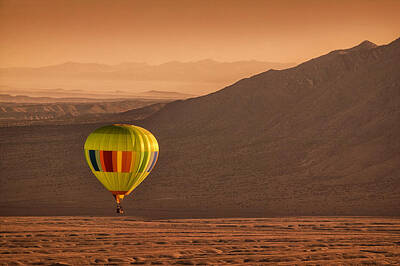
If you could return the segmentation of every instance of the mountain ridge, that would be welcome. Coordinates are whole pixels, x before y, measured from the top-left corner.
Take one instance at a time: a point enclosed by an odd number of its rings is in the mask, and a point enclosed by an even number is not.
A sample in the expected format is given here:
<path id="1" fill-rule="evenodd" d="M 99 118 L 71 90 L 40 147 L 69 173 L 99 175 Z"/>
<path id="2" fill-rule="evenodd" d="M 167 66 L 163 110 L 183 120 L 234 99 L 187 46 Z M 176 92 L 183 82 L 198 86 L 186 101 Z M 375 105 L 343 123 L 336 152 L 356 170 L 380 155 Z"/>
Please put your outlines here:
<path id="1" fill-rule="evenodd" d="M 185 160 L 189 160 L 190 170 L 207 177 L 205 182 L 217 185 L 212 176 L 229 176 L 233 181 L 223 180 L 228 183 L 240 184 L 240 177 L 255 183 L 241 188 L 229 187 L 226 192 L 220 187 L 216 189 L 223 194 L 219 202 L 225 202 L 225 208 L 235 208 L 226 202 L 233 201 L 237 204 L 280 215 L 312 214 L 331 215 L 339 214 L 352 215 L 384 214 L 391 215 L 400 213 L 400 198 L 395 196 L 393 187 L 400 189 L 400 181 L 394 179 L 394 173 L 399 173 L 399 151 L 392 147 L 398 147 L 400 128 L 395 121 L 400 121 L 398 89 L 400 85 L 399 74 L 400 50 L 396 41 L 387 45 L 363 49 L 354 49 L 345 54 L 331 53 L 312 59 L 293 68 L 278 71 L 272 70 L 241 80 L 223 89 L 208 95 L 168 104 L 163 109 L 146 119 L 143 124 L 161 138 L 160 143 L 166 145 L 165 149 L 173 151 L 167 154 L 169 168 L 186 169 L 178 153 L 184 150 L 204 152 L 185 152 Z M 287 180 L 281 184 L 294 195 L 301 195 L 309 201 L 301 205 L 292 198 L 286 205 L 273 201 L 282 208 L 280 211 L 267 203 L 272 199 L 267 195 L 262 196 L 262 188 L 275 198 L 279 198 L 282 191 L 276 184 L 281 177 Z M 377 189 L 389 199 L 373 202 L 364 198 L 374 192 L 373 179 L 379 176 L 392 187 Z M 242 195 L 245 190 L 255 189 L 258 196 L 254 198 L 267 205 L 249 206 L 242 200 L 227 196 L 231 193 Z M 313 197 L 313 187 L 298 180 L 312 180 L 316 189 L 328 194 L 325 198 Z M 182 183 L 185 176 L 194 175 L 183 169 L 180 173 L 170 174 L 172 179 L 178 178 Z M 359 192 L 342 191 L 334 185 L 338 180 Z M 356 201 L 359 210 L 346 206 L 346 200 L 353 200 L 354 196 L 364 199 Z M 149 188 L 157 182 L 166 182 L 164 178 L 158 177 L 149 181 Z M 263 183 L 264 178 L 274 180 L 273 190 Z M 212 204 L 193 204 L 191 208 L 211 208 Z M 316 198 L 326 204 L 326 210 L 315 202 Z M 202 192 L 213 188 L 198 184 Z M 329 186 L 339 194 L 333 196 L 327 189 Z M 297 182 L 305 188 L 298 189 L 290 182 Z M 165 166 L 160 162 L 160 172 L 166 171 Z M 259 163 L 260 158 L 264 158 L 267 164 Z M 383 173 L 388 171 L 393 174 L 386 177 Z M 203 192 L 205 198 L 213 195 Z M 317 176 L 327 176 L 327 180 L 322 179 Z M 171 147 L 170 141 L 179 147 Z M 354 180 L 360 182 L 357 189 Z M 207 171 L 200 165 L 207 165 Z M 256 131 L 260 134 L 249 134 Z M 352 179 L 346 180 L 346 175 Z M 363 167 L 370 164 L 370 168 Z M 301 176 L 296 178 L 291 175 Z"/>
<path id="2" fill-rule="evenodd" d="M 90 62 L 82 63 L 84 62 L 71 61 L 67 61 L 62 63 L 43 66 L 35 67 L 0 67 L 0 70 L 5 70 L 9 69 L 16 70 L 20 69 L 27 70 L 38 70 L 55 68 L 57 70 L 59 67 L 61 70 L 65 67 L 68 69 L 74 67 L 78 67 L 83 66 L 92 67 L 95 69 L 103 69 L 112 68 L 121 69 L 133 67 L 157 67 L 176 64 L 181 65 L 193 65 L 200 64 L 198 65 L 207 64 L 231 64 L 250 63 L 263 64 L 280 65 L 284 66 L 297 64 L 293 62 L 282 63 L 278 62 L 263 61 L 255 60 L 249 60 L 227 61 L 220 61 L 212 59 L 201 59 L 203 60 L 187 61 L 168 61 L 163 63 L 157 64 L 152 64 L 141 62 L 124 62 L 116 64 L 110 64 Z"/>

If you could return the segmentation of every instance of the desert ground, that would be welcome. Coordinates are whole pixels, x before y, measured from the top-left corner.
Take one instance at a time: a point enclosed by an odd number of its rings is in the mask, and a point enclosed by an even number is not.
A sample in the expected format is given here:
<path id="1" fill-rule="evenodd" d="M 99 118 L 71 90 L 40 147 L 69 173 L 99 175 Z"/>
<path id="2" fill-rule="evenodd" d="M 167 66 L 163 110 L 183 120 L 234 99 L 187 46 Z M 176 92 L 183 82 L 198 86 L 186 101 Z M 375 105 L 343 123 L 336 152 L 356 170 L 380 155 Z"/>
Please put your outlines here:
<path id="1" fill-rule="evenodd" d="M 330 264 L 363 265 L 394 265 L 400 263 L 400 218 L 359 217 L 300 217 L 278 218 L 202 219 L 148 220 L 131 217 L 84 217 L 0 217 L 0 265 L 81 265 L 96 264 L 119 265 L 136 264 L 159 265 L 179 264 L 184 265 L 220 265 L 224 264 L 249 265 L 275 264 L 284 265 L 323 265 Z"/>

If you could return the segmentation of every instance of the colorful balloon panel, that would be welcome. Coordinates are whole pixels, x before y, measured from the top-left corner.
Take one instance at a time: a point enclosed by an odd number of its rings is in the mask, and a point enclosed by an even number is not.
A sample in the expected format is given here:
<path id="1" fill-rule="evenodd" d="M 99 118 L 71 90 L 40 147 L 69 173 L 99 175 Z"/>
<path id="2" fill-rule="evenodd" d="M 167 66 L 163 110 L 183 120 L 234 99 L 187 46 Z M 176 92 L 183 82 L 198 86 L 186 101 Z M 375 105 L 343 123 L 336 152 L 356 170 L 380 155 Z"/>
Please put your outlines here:
<path id="1" fill-rule="evenodd" d="M 154 167 L 157 161 L 159 153 L 159 147 L 156 138 L 147 130 L 137 126 L 121 124 L 115 124 L 97 129 L 88 136 L 84 146 L 86 159 L 89 166 L 93 173 L 104 186 L 115 195 L 127 195 L 145 179 Z"/>
<path id="2" fill-rule="evenodd" d="M 87 162 L 93 167 L 94 171 L 109 172 L 134 172 L 134 168 L 135 158 L 137 157 L 135 152 L 131 151 L 107 151 L 89 150 L 84 151 L 89 154 L 85 155 L 91 159 Z M 149 163 L 144 167 L 146 167 L 145 171 L 150 172 L 154 166 L 156 161 L 158 157 L 158 151 L 151 152 Z"/>

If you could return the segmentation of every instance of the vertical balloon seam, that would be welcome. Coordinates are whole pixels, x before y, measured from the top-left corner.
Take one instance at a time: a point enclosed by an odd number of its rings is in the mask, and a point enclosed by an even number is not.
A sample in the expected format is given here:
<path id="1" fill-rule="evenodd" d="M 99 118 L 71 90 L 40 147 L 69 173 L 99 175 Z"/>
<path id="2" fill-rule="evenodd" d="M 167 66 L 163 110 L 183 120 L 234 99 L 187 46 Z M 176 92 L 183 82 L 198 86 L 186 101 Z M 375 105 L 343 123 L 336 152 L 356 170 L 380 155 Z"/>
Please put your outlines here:
<path id="1" fill-rule="evenodd" d="M 144 142 L 143 138 L 138 130 L 136 126 L 132 126 L 132 129 L 136 136 L 139 141 L 140 139 L 140 145 L 137 145 L 138 154 L 139 158 L 137 165 L 135 165 L 135 172 L 134 177 L 131 183 L 131 187 L 130 191 L 133 191 L 136 187 L 136 185 L 138 181 L 140 167 L 143 162 L 144 156 L 144 152 L 143 154 L 144 148 Z"/>
<path id="2" fill-rule="evenodd" d="M 130 141 L 132 144 L 131 161 L 129 166 L 129 175 L 128 173 L 129 179 L 127 185 L 128 189 L 126 194 L 129 194 L 131 190 L 132 184 L 134 180 L 135 176 L 134 169 L 135 169 L 136 159 L 138 153 L 136 150 L 136 146 L 138 145 L 136 137 L 132 129 L 132 126 L 128 125 L 125 125 L 125 126 L 129 133 L 130 139 Z"/>
<path id="3" fill-rule="evenodd" d="M 143 136 L 144 142 L 144 154 L 147 154 L 145 161 L 142 163 L 139 169 L 139 172 L 137 180 L 135 183 L 134 188 L 136 188 L 144 179 L 147 176 L 145 172 L 144 173 L 144 169 L 146 169 L 146 165 L 148 164 L 149 152 L 150 152 L 149 143 L 150 145 L 147 135 L 143 129 L 144 128 L 138 127 L 136 128 L 141 132 L 139 133 Z"/>
<path id="4" fill-rule="evenodd" d="M 155 145 L 151 144 L 150 154 L 149 158 L 149 162 L 146 167 L 145 170 L 146 174 L 148 171 L 148 170 L 150 167 L 154 159 L 154 146 Z M 152 141 L 151 142 L 152 144 Z"/>
<path id="5" fill-rule="evenodd" d="M 141 175 L 142 175 L 144 166 L 147 164 L 147 160 L 148 156 L 147 157 L 148 145 L 148 139 L 145 135 L 140 128 L 137 128 L 137 129 L 143 140 L 143 149 L 142 151 L 143 155 L 143 159 L 141 164 L 139 168 L 139 174 L 138 179 L 140 179 Z"/>
<path id="6" fill-rule="evenodd" d="M 154 145 L 153 154 L 154 152 L 154 157 L 152 163 L 149 168 L 148 171 L 149 174 L 154 168 L 158 160 L 159 154 L 159 148 L 158 143 L 155 137 L 150 132 L 152 140 Z"/>
<path id="7" fill-rule="evenodd" d="M 149 159 L 148 164 L 144 170 L 146 173 L 144 178 L 142 179 L 144 180 L 150 172 L 149 170 L 150 168 L 154 163 L 155 158 L 157 154 L 156 148 L 158 147 L 158 144 L 155 138 L 152 134 L 152 133 L 147 130 L 143 128 L 142 127 L 142 131 L 146 134 L 149 139 L 150 149 L 150 155 Z"/>
<path id="8" fill-rule="evenodd" d="M 136 146 L 138 152 L 139 158 L 138 164 L 136 165 L 135 174 L 133 185 L 135 188 L 139 177 L 140 166 L 142 165 L 144 158 L 144 141 L 143 137 L 140 133 L 140 132 L 135 125 L 132 128 L 135 133 L 136 136 L 139 141 L 138 142 L 137 148 Z"/>
<path id="9" fill-rule="evenodd" d="M 153 145 L 152 150 L 152 154 L 153 154 L 151 163 L 148 168 L 147 171 L 149 173 L 151 172 L 155 165 L 158 159 L 158 155 L 159 149 L 157 141 L 154 136 L 153 136 L 151 132 L 149 132 L 149 135 L 152 141 Z"/>
<path id="10" fill-rule="evenodd" d="M 148 162 L 149 154 L 148 155 L 149 149 L 149 141 L 147 135 L 143 132 L 142 128 L 138 127 L 137 128 L 141 135 L 143 140 L 143 160 L 140 166 L 139 171 L 138 177 L 136 182 L 135 187 L 136 187 L 143 181 L 144 171 Z"/>
<path id="11" fill-rule="evenodd" d="M 140 127 L 137 127 L 137 128 L 145 141 L 144 142 L 144 154 L 146 154 L 146 157 L 140 167 L 139 172 L 140 173 L 138 176 L 137 181 L 135 184 L 134 188 L 135 188 L 142 183 L 141 182 L 147 177 L 146 171 L 147 165 L 148 164 L 151 150 L 150 141 L 148 136 L 146 130 Z"/>
<path id="12" fill-rule="evenodd" d="M 128 157 L 131 152 L 130 149 L 132 148 L 130 147 L 132 143 L 131 136 L 128 129 L 127 129 L 126 125 L 124 125 L 124 129 L 127 133 L 125 136 L 125 150 L 123 153 L 123 158 L 122 162 L 121 171 L 125 172 L 126 182 L 126 190 L 128 194 L 129 188 L 130 190 L 129 183 L 130 181 L 132 177 L 131 178 L 131 173 L 129 173 L 129 169 L 127 169 L 128 159 Z"/>
<path id="13" fill-rule="evenodd" d="M 153 168 L 153 167 L 155 164 L 158 157 L 158 149 L 157 151 L 158 146 L 155 139 L 153 135 L 150 135 L 151 140 L 152 138 L 153 145 L 152 154 L 153 152 L 152 160 L 147 170 L 148 173 L 150 173 Z"/>
<path id="14" fill-rule="evenodd" d="M 129 190 L 132 191 L 136 186 L 136 184 L 138 180 L 139 170 L 144 158 L 143 153 L 144 148 L 143 141 L 144 141 L 140 133 L 136 127 L 135 126 L 131 126 L 132 133 L 135 135 L 136 143 L 137 141 L 135 148 L 136 152 L 136 156 L 138 156 L 137 164 L 135 166 L 134 176 L 131 181 L 130 184 L 131 189 Z"/>
<path id="15" fill-rule="evenodd" d="M 129 126 L 129 130 L 132 135 L 132 139 L 133 137 L 135 140 L 135 144 L 134 148 L 135 152 L 135 158 L 134 162 L 133 167 L 131 170 L 131 178 L 129 184 L 130 190 L 128 191 L 132 191 L 132 187 L 133 188 L 136 181 L 137 173 L 138 166 L 140 165 L 141 155 L 141 143 L 140 138 L 136 132 L 134 126 Z"/>
<path id="16" fill-rule="evenodd" d="M 135 164 L 137 155 L 136 156 L 136 151 L 133 150 L 132 152 L 131 165 L 129 167 L 129 172 L 133 173 L 134 171 Z"/>
<path id="17" fill-rule="evenodd" d="M 131 176 L 134 168 L 134 164 L 136 160 L 135 161 L 136 157 L 136 153 L 134 149 L 136 143 L 136 139 L 134 138 L 131 129 L 130 131 L 130 126 L 127 126 L 127 128 L 130 134 L 132 145 L 132 146 L 131 163 L 129 167 L 129 171 L 131 174 Z"/>
<path id="18" fill-rule="evenodd" d="M 148 164 L 147 164 L 145 169 L 144 170 L 145 173 L 148 173 L 149 166 L 150 166 L 153 160 L 154 156 L 154 143 L 150 135 L 148 133 L 147 135 L 149 139 L 149 159 Z"/>
<path id="19" fill-rule="evenodd" d="M 150 163 L 151 163 L 152 155 L 153 144 L 151 138 L 147 132 L 142 127 L 142 130 L 146 136 L 148 140 L 148 155 L 146 164 L 143 169 L 143 173 L 140 179 L 140 182 L 141 184 L 148 175 L 147 171 L 146 171 Z"/>
<path id="20" fill-rule="evenodd" d="M 141 132 L 144 138 L 145 140 L 146 138 L 145 145 L 145 150 L 147 157 L 146 155 L 145 163 L 142 164 L 140 171 L 140 173 L 137 184 L 135 185 L 137 186 L 147 177 L 146 170 L 150 160 L 151 156 L 151 142 L 149 137 L 143 128 L 138 127 Z"/>
<path id="21" fill-rule="evenodd" d="M 153 152 L 154 146 L 154 144 L 150 135 L 148 131 L 142 128 L 141 128 L 148 140 L 148 159 L 146 165 L 143 170 L 146 174 L 146 170 L 147 170 L 149 165 L 152 161 Z"/>
<path id="22" fill-rule="evenodd" d="M 136 131 L 136 127 L 132 125 L 133 126 L 129 126 L 131 134 L 134 136 L 135 140 L 135 162 L 133 166 L 132 173 L 132 177 L 129 183 L 130 191 L 129 189 L 128 194 L 132 192 L 134 190 L 137 179 L 138 171 L 140 165 L 141 155 L 141 147 L 140 142 L 142 141 L 139 141 L 140 137 Z"/>
<path id="23" fill-rule="evenodd" d="M 152 171 L 158 159 L 158 151 L 155 151 L 153 152 L 154 154 L 152 162 L 149 167 L 147 171 L 149 173 Z"/>
<path id="24" fill-rule="evenodd" d="M 159 156 L 159 150 L 155 151 L 156 155 L 155 153 L 155 159 L 153 163 L 153 164 L 149 170 L 149 172 L 153 171 L 153 169 L 154 169 L 156 164 L 157 164 Z"/>
<path id="25" fill-rule="evenodd" d="M 130 126 L 127 125 L 126 127 L 130 135 L 131 140 L 132 144 L 132 152 L 131 156 L 132 156 L 130 165 L 129 166 L 129 179 L 128 186 L 130 189 L 132 181 L 134 177 L 134 170 L 137 154 L 136 156 L 135 146 L 137 145 L 135 137 L 132 131 Z M 127 194 L 129 194 L 129 189 L 128 192 Z"/>

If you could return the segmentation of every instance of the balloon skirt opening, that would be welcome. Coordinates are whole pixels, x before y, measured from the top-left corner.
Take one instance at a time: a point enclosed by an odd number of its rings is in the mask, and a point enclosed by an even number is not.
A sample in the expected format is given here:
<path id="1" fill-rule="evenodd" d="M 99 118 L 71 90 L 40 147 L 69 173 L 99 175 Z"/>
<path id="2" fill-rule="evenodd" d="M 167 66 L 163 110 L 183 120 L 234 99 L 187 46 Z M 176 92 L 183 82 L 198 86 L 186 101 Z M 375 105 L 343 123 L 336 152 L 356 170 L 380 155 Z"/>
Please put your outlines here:
<path id="1" fill-rule="evenodd" d="M 122 201 L 124 197 L 126 192 L 123 193 L 125 194 L 116 193 L 112 192 L 113 195 L 115 200 L 116 200 L 117 203 L 123 202 Z"/>

